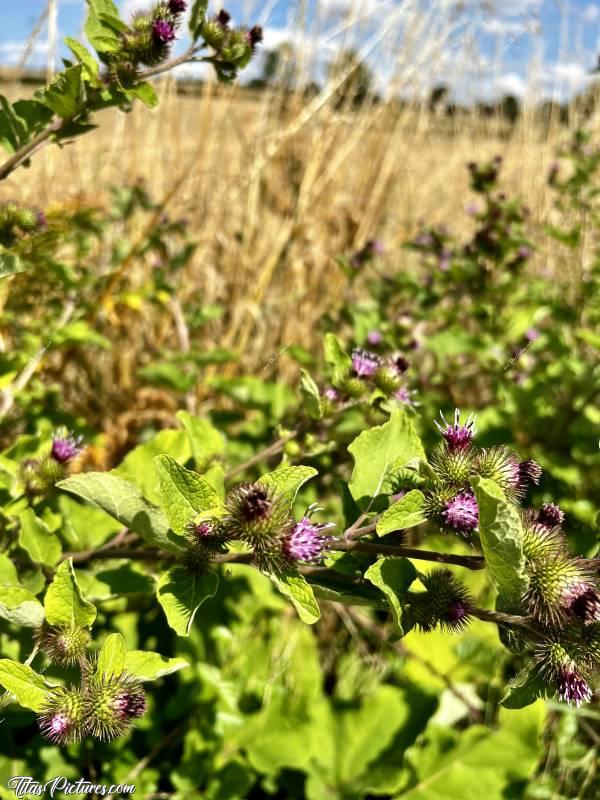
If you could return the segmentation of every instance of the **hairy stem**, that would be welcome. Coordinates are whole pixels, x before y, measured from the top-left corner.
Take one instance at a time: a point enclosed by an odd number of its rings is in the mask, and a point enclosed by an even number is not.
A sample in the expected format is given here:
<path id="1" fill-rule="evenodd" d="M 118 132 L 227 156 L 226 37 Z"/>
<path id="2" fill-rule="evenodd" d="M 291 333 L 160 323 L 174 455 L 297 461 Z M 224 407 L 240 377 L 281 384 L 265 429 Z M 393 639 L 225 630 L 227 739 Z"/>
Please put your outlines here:
<path id="1" fill-rule="evenodd" d="M 420 560 L 458 565 L 473 570 L 483 569 L 485 565 L 485 560 L 483 556 L 473 556 L 441 553 L 441 552 L 423 550 L 416 548 L 390 545 L 374 542 L 350 541 L 345 542 L 337 540 L 331 545 L 331 549 L 348 552 L 352 551 L 370 553 L 374 555 L 387 555 L 393 557 L 405 557 Z"/>

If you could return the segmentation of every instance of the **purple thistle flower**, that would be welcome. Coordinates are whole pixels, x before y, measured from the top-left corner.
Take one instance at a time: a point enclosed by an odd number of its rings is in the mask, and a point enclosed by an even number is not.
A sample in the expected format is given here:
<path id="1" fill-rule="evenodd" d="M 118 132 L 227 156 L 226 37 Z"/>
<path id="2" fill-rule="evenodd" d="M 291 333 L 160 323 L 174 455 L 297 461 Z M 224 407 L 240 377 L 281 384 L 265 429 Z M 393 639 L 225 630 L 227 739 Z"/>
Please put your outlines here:
<path id="1" fill-rule="evenodd" d="M 322 535 L 321 531 L 334 525 L 333 523 L 313 523 L 310 519 L 310 511 L 299 521 L 285 539 L 283 543 L 283 551 L 287 558 L 295 561 L 312 562 L 321 560 L 329 542 L 332 537 Z"/>
<path id="2" fill-rule="evenodd" d="M 536 522 L 544 527 L 551 528 L 557 527 L 563 523 L 565 516 L 561 509 L 556 505 L 551 503 L 543 504 L 536 517 Z"/>
<path id="3" fill-rule="evenodd" d="M 158 19 L 153 22 L 152 27 L 152 35 L 155 42 L 160 45 L 164 45 L 169 43 L 175 39 L 175 31 L 173 25 L 166 20 Z"/>
<path id="4" fill-rule="evenodd" d="M 585 625 L 589 625 L 594 623 L 600 621 L 600 596 L 597 590 L 592 586 L 584 581 L 579 581 L 571 586 L 563 593 L 562 602 L 569 612 L 581 621 Z"/>
<path id="5" fill-rule="evenodd" d="M 192 523 L 189 529 L 193 536 L 199 539 L 210 537 L 214 533 L 213 526 L 210 522 L 206 521 L 196 523 Z"/>
<path id="6" fill-rule="evenodd" d="M 463 535 L 469 535 L 478 525 L 478 508 L 476 500 L 474 496 L 471 492 L 461 492 L 451 500 L 447 502 L 442 513 L 445 522 L 450 528 Z"/>
<path id="7" fill-rule="evenodd" d="M 531 484 L 538 485 L 542 474 L 542 468 L 534 459 L 529 459 L 519 463 L 518 483 L 521 491 L 525 493 Z"/>
<path id="8" fill-rule="evenodd" d="M 538 339 L 540 335 L 539 331 L 536 328 L 532 327 L 526 331 L 525 336 L 528 342 L 533 342 Z"/>
<path id="9" fill-rule="evenodd" d="M 518 249 L 517 253 L 517 257 L 522 260 L 526 260 L 530 257 L 532 253 L 531 248 L 526 245 L 521 245 Z"/>
<path id="10" fill-rule="evenodd" d="M 255 26 L 246 32 L 246 38 L 252 49 L 254 49 L 256 45 L 263 41 L 263 29 L 259 26 Z"/>
<path id="11" fill-rule="evenodd" d="M 81 445 L 83 437 L 77 437 L 70 434 L 64 436 L 54 436 L 52 443 L 51 456 L 54 460 L 61 464 L 66 463 L 78 455 L 82 450 Z"/>
<path id="12" fill-rule="evenodd" d="M 146 712 L 147 708 L 147 702 L 144 693 L 141 691 L 125 691 L 116 698 L 114 706 L 115 711 L 121 719 L 141 718 Z"/>
<path id="13" fill-rule="evenodd" d="M 53 743 L 58 744 L 66 740 L 71 728 L 71 722 L 68 716 L 61 712 L 57 712 L 48 718 L 43 720 L 41 727 L 41 731 L 43 736 Z"/>
<path id="14" fill-rule="evenodd" d="M 400 386 L 393 394 L 394 399 L 403 404 L 410 406 L 414 405 L 413 399 L 409 390 L 406 386 Z"/>
<path id="15" fill-rule="evenodd" d="M 456 599 L 451 602 L 441 618 L 442 624 L 455 631 L 463 630 L 469 623 L 471 616 L 471 608 L 469 602 L 463 599 Z"/>
<path id="16" fill-rule="evenodd" d="M 389 362 L 390 366 L 398 375 L 402 375 L 404 373 L 408 370 L 410 366 L 410 362 L 402 355 L 396 355 L 391 358 Z"/>
<path id="17" fill-rule="evenodd" d="M 259 486 L 252 486 L 245 496 L 240 510 L 245 520 L 250 521 L 262 519 L 268 516 L 273 504 L 269 498 L 267 490 Z"/>
<path id="18" fill-rule="evenodd" d="M 372 330 L 368 332 L 367 339 L 368 343 L 372 346 L 377 346 L 382 342 L 383 336 L 379 330 Z"/>
<path id="19" fill-rule="evenodd" d="M 469 447 L 476 432 L 474 415 L 470 415 L 464 425 L 460 423 L 460 410 L 455 408 L 454 423 L 448 423 L 440 410 L 440 416 L 444 426 L 435 421 L 436 426 L 444 438 L 450 452 L 456 452 L 464 450 Z"/>
<path id="20" fill-rule="evenodd" d="M 222 9 L 216 17 L 216 21 L 222 28 L 226 28 L 231 20 L 231 16 L 226 10 Z"/>
<path id="21" fill-rule="evenodd" d="M 378 355 L 369 351 L 359 348 L 355 348 L 352 352 L 352 368 L 355 375 L 359 377 L 372 377 L 380 366 L 380 359 Z"/>
<path id="22" fill-rule="evenodd" d="M 334 387 L 330 387 L 325 390 L 324 394 L 325 398 L 333 402 L 339 400 L 339 393 Z"/>
<path id="23" fill-rule="evenodd" d="M 168 0 L 168 7 L 170 12 L 174 14 L 178 14 L 183 12 L 187 9 L 187 4 L 186 0 Z"/>
<path id="24" fill-rule="evenodd" d="M 365 251 L 372 255 L 381 255 L 385 252 L 385 248 L 383 242 L 378 239 L 371 239 L 366 242 L 364 247 Z"/>
<path id="25" fill-rule="evenodd" d="M 557 679 L 557 689 L 560 699 L 570 704 L 573 703 L 578 707 L 584 702 L 588 702 L 592 696 L 591 690 L 587 683 L 578 673 L 573 667 L 563 667 L 559 672 Z"/>

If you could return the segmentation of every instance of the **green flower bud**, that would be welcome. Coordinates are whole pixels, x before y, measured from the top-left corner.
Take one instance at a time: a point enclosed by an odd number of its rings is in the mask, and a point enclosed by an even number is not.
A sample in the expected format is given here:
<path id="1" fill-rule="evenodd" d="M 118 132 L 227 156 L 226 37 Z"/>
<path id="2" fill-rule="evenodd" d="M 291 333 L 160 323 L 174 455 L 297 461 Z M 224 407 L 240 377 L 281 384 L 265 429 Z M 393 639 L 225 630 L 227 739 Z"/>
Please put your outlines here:
<path id="1" fill-rule="evenodd" d="M 85 733 L 85 712 L 83 696 L 79 690 L 57 687 L 52 689 L 49 693 L 44 706 L 38 714 L 38 722 L 42 735 L 53 743 L 59 745 L 64 745 L 79 741 Z"/>
<path id="2" fill-rule="evenodd" d="M 400 387 L 402 380 L 397 370 L 387 365 L 383 365 L 378 368 L 373 377 L 374 383 L 380 390 L 386 394 L 393 394 Z"/>
<path id="3" fill-rule="evenodd" d="M 144 691 L 138 681 L 124 672 L 117 676 L 87 676 L 83 688 L 86 728 L 88 733 L 102 740 L 111 740 L 127 733 L 131 729 L 133 719 L 144 715 L 146 708 L 146 699 Z"/>
<path id="4" fill-rule="evenodd" d="M 476 473 L 475 466 L 476 457 L 473 451 L 469 448 L 451 451 L 446 444 L 442 444 L 433 451 L 429 461 L 431 468 L 440 482 L 445 485 L 449 484 L 459 487 L 468 486 L 470 478 Z"/>
<path id="5" fill-rule="evenodd" d="M 88 628 L 63 626 L 53 627 L 43 625 L 36 635 L 36 639 L 41 649 L 53 663 L 62 666 L 72 666 L 82 661 L 85 657 L 91 638 Z"/>

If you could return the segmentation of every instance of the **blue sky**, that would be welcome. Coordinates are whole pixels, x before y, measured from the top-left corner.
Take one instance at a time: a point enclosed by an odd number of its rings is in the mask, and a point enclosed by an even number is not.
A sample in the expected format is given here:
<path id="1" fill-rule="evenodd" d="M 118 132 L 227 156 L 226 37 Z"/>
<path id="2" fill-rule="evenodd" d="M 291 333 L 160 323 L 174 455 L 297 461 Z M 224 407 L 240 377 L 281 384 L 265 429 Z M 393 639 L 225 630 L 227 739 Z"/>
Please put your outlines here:
<path id="1" fill-rule="evenodd" d="M 291 40 L 304 52 L 307 71 L 322 78 L 327 64 L 341 47 L 350 45 L 360 50 L 375 72 L 382 91 L 406 94 L 427 93 L 433 84 L 446 82 L 460 100 L 483 99 L 508 92 L 522 96 L 554 96 L 561 99 L 584 88 L 591 79 L 587 74 L 600 52 L 600 0 L 473 0 L 307 0 L 268 0 L 254 3 L 244 0 L 224 2 L 236 21 L 252 24 L 258 21 L 265 27 L 265 48 Z M 47 0 L 1 0 L 2 12 L 0 31 L 0 64 L 17 64 L 35 26 L 47 5 Z M 79 36 L 85 11 L 85 0 L 58 0 L 58 35 Z M 47 28 L 43 27 L 35 40 L 29 61 L 32 66 L 44 66 L 48 57 Z M 131 10 L 148 5 L 144 0 L 119 0 L 125 18 Z M 255 74 L 261 70 L 259 61 L 253 68 Z"/>

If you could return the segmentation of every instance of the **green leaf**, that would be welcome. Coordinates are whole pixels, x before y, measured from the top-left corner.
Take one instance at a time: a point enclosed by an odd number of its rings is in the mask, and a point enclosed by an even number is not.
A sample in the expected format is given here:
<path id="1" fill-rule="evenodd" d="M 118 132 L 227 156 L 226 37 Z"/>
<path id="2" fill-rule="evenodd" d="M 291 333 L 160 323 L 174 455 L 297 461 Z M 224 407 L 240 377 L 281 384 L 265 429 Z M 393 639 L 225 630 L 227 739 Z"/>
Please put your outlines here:
<path id="1" fill-rule="evenodd" d="M 417 576 L 416 570 L 413 564 L 406 558 L 380 558 L 366 570 L 364 577 L 372 583 L 386 595 L 396 623 L 402 636 L 405 632 L 402 626 L 402 606 L 406 592 Z"/>
<path id="2" fill-rule="evenodd" d="M 149 503 L 136 486 L 111 473 L 89 472 L 75 475 L 56 484 L 62 490 L 86 500 L 102 510 L 131 530 L 139 534 L 146 542 L 176 553 L 181 553 L 181 547 L 169 537 L 169 523 L 161 510 Z"/>
<path id="3" fill-rule="evenodd" d="M 333 377 L 333 383 L 337 383 L 339 380 L 343 379 L 351 368 L 352 364 L 351 358 L 345 351 L 338 338 L 332 333 L 327 333 L 324 340 L 325 360 L 332 367 Z"/>
<path id="4" fill-rule="evenodd" d="M 84 29 L 86 37 L 94 49 L 99 53 L 104 53 L 117 52 L 120 48 L 120 37 L 113 27 L 100 17 L 103 13 L 118 20 L 118 10 L 115 4 L 110 0 L 87 0 L 89 6 L 89 10 Z"/>
<path id="5" fill-rule="evenodd" d="M 138 99 L 148 108 L 155 108 L 159 103 L 159 99 L 153 86 L 147 82 L 142 82 L 126 90 L 128 95 Z"/>
<path id="6" fill-rule="evenodd" d="M 321 400 L 319 390 L 313 379 L 305 369 L 301 369 L 301 374 L 300 385 L 304 408 L 308 418 L 316 420 L 321 419 L 323 415 Z"/>
<path id="7" fill-rule="evenodd" d="M 85 108 L 86 102 L 86 90 L 82 75 L 84 65 L 78 64 L 67 68 L 56 76 L 52 82 L 43 90 L 36 93 L 37 100 L 48 107 L 57 115 L 63 119 L 74 116 Z"/>
<path id="8" fill-rule="evenodd" d="M 158 678 L 171 674 L 190 665 L 185 659 L 177 657 L 175 658 L 169 658 L 156 652 L 135 650 L 127 653 L 125 663 L 125 669 L 127 673 L 135 677 L 142 682 L 155 680 Z"/>
<path id="9" fill-rule="evenodd" d="M 486 562 L 486 566 L 498 589 L 499 599 L 506 603 L 518 602 L 527 588 L 528 580 L 525 570 L 525 558 L 523 552 L 523 530 L 518 509 L 506 499 L 502 490 L 494 481 L 478 476 L 472 481 L 479 509 L 479 535 Z"/>
<path id="10" fill-rule="evenodd" d="M 0 586 L 0 618 L 4 619 L 14 624 L 26 627 L 37 627 L 41 625 L 44 619 L 44 609 L 39 600 L 29 590 L 16 586 Z"/>
<path id="11" fill-rule="evenodd" d="M 99 78 L 99 64 L 86 47 L 77 40 L 67 36 L 64 41 L 75 56 L 78 62 L 82 64 L 86 79 L 95 86 L 100 86 L 101 82 Z"/>
<path id="12" fill-rule="evenodd" d="M 157 589 L 157 597 L 165 613 L 169 626 L 180 636 L 188 636 L 196 613 L 201 604 L 216 594 L 218 586 L 218 577 L 213 571 L 200 574 L 191 572 L 181 567 L 173 567 L 161 576 Z"/>
<path id="13" fill-rule="evenodd" d="M 93 604 L 84 598 L 76 579 L 72 559 L 61 564 L 58 568 L 54 578 L 47 590 L 44 602 L 47 622 L 51 625 L 65 625 L 71 627 L 83 627 L 92 625 L 96 617 L 96 610 Z"/>
<path id="14" fill-rule="evenodd" d="M 105 640 L 99 652 L 96 668 L 96 674 L 107 678 L 120 675 L 125 670 L 126 656 L 126 645 L 123 636 L 119 633 L 111 633 Z"/>
<path id="15" fill-rule="evenodd" d="M 155 468 L 159 477 L 163 508 L 172 529 L 179 534 L 183 534 L 188 523 L 200 513 L 210 511 L 221 507 L 221 500 L 216 490 L 205 478 L 185 468 L 168 455 L 159 455 L 154 460 Z"/>
<path id="16" fill-rule="evenodd" d="M 180 463 L 187 462 L 193 453 L 185 431 L 173 428 L 160 430 L 152 439 L 139 445 L 130 451 L 117 468 L 112 470 L 111 474 L 116 475 L 136 485 L 150 502 L 159 506 L 161 501 L 160 484 L 153 460 L 156 456 L 167 453 Z"/>
<path id="17" fill-rule="evenodd" d="M 302 575 L 287 573 L 269 573 L 270 578 L 281 593 L 288 597 L 294 606 L 301 620 L 308 624 L 314 624 L 320 617 L 320 610 L 311 586 L 306 581 Z"/>
<path id="18" fill-rule="evenodd" d="M 316 468 L 304 466 L 297 466 L 286 467 L 264 475 L 259 478 L 257 482 L 258 484 L 271 489 L 285 497 L 289 501 L 290 505 L 294 502 L 298 491 L 303 484 L 311 478 L 318 474 Z"/>
<path id="19" fill-rule="evenodd" d="M 349 445 L 348 449 L 354 459 L 355 464 L 349 484 L 350 491 L 355 501 L 365 508 L 376 495 L 392 492 L 391 479 L 395 471 L 416 460 L 425 459 L 425 454 L 420 440 L 409 417 L 403 409 L 394 409 L 387 423 L 364 431 Z"/>
<path id="20" fill-rule="evenodd" d="M 15 254 L 4 252 L 0 254 L 0 279 L 12 275 L 27 271 L 27 268 L 18 256 Z"/>
<path id="21" fill-rule="evenodd" d="M 34 562 L 47 565 L 53 565 L 58 562 L 62 553 L 62 548 L 59 538 L 49 530 L 46 524 L 36 516 L 32 509 L 27 509 L 19 515 L 20 522 L 19 541 L 20 546 L 24 548 Z"/>
<path id="22" fill-rule="evenodd" d="M 196 468 L 200 472 L 204 472 L 211 464 L 215 458 L 224 454 L 225 450 L 225 443 L 222 436 L 208 420 L 193 416 L 185 411 L 179 411 L 176 415 L 183 425 L 189 439 Z"/>
<path id="23" fill-rule="evenodd" d="M 193 39 L 196 39 L 201 33 L 206 14 L 206 10 L 208 5 L 208 0 L 194 0 L 191 9 L 189 19 L 189 31 Z"/>
<path id="24" fill-rule="evenodd" d="M 43 707 L 49 690 L 43 678 L 30 667 L 8 659 L 0 659 L 0 684 L 15 697 L 21 706 L 39 712 Z"/>
<path id="25" fill-rule="evenodd" d="M 546 698 L 553 693 L 543 679 L 539 672 L 538 668 L 535 666 L 525 668 L 514 678 L 507 684 L 506 691 L 501 703 L 502 706 L 509 709 L 519 709 L 530 705 L 540 698 Z"/>
<path id="26" fill-rule="evenodd" d="M 3 553 L 0 553 L 0 585 L 10 585 L 17 586 L 19 585 L 19 581 L 16 568 L 8 556 Z"/>
<path id="27" fill-rule="evenodd" d="M 403 497 L 384 512 L 378 520 L 376 529 L 378 534 L 381 536 L 394 531 L 407 529 L 421 524 L 427 520 L 423 510 L 425 498 L 422 492 L 416 489 L 410 491 Z"/>

